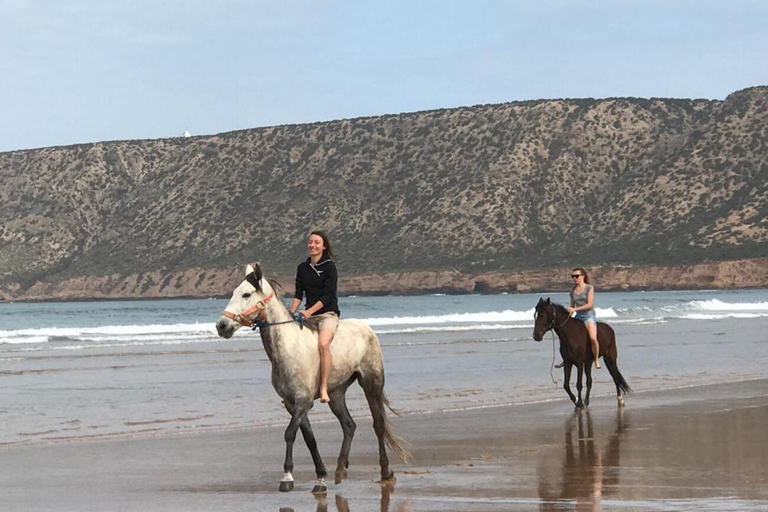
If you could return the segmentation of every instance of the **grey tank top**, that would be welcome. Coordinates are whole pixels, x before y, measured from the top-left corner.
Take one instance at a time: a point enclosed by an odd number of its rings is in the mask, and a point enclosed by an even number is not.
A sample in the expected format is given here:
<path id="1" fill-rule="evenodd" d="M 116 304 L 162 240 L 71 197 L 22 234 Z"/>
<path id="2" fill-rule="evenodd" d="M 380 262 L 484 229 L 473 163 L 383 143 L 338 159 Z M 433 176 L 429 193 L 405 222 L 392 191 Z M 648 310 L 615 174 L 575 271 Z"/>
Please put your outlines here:
<path id="1" fill-rule="evenodd" d="M 570 292 L 570 296 L 573 302 L 575 307 L 584 306 L 588 301 L 588 297 L 589 291 L 593 288 L 591 284 L 587 284 L 584 289 L 580 294 L 575 293 L 572 288 Z M 594 308 L 590 308 L 589 310 L 580 310 L 580 313 L 585 313 L 589 311 L 594 311 Z"/>

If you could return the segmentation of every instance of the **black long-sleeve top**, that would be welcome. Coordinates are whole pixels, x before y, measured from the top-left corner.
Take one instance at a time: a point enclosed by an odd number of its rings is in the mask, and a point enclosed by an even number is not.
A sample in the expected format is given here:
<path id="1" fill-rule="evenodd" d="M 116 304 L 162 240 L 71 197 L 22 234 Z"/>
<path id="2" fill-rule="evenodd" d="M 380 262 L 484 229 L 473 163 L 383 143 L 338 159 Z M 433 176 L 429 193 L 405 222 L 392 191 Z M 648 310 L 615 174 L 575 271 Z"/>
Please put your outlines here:
<path id="1" fill-rule="evenodd" d="M 314 313 L 315 315 L 327 312 L 333 312 L 340 314 L 338 306 L 337 289 L 338 274 L 335 263 L 330 258 L 322 258 L 316 265 L 312 265 L 309 257 L 307 260 L 298 265 L 296 274 L 295 293 L 295 298 L 301 300 L 306 294 L 306 303 L 305 308 L 310 308 L 318 301 L 322 302 L 323 307 Z"/>

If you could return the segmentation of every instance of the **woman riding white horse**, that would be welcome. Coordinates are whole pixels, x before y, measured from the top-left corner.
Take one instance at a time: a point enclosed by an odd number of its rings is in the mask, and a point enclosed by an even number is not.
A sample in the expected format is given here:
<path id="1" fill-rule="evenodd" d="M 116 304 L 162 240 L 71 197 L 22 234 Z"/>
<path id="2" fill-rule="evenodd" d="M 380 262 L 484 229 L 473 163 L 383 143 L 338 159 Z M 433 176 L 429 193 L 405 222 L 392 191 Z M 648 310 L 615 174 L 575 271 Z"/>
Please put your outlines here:
<path id="1" fill-rule="evenodd" d="M 258 326 L 263 344 L 272 366 L 272 383 L 292 418 L 285 432 L 286 450 L 283 479 L 280 484 L 280 491 L 293 490 L 293 470 L 292 451 L 297 431 L 300 429 L 313 458 L 318 479 L 313 492 L 325 492 L 327 488 L 325 482 L 326 472 L 309 422 L 308 413 L 319 396 L 320 374 L 320 363 L 317 332 L 308 328 L 301 328 L 291 315 L 262 274 L 260 266 L 246 267 L 246 279 L 237 287 L 216 326 L 219 336 L 229 338 L 242 326 Z M 328 380 L 329 406 L 340 422 L 343 432 L 343 439 L 334 479 L 337 484 L 346 479 L 350 447 L 356 426 L 346 406 L 345 395 L 347 388 L 356 380 L 362 387 L 371 411 L 374 429 L 378 440 L 382 481 L 392 481 L 395 475 L 390 471 L 385 442 L 406 462 L 411 458 L 402 441 L 388 424 L 385 409 L 389 404 L 384 394 L 384 371 L 381 350 L 378 338 L 368 325 L 358 320 L 348 319 L 340 322 L 332 345 L 333 363 Z"/>
<path id="2" fill-rule="evenodd" d="M 333 255 L 329 239 L 324 232 L 315 230 L 308 236 L 308 258 L 298 266 L 295 283 L 295 294 L 290 309 L 291 315 L 296 312 L 302 300 L 306 295 L 305 309 L 299 312 L 308 326 L 315 328 L 318 332 L 318 345 L 320 357 L 320 401 L 327 404 L 330 400 L 328 393 L 328 380 L 333 363 L 330 345 L 337 330 L 340 312 L 338 307 L 337 288 L 338 274 L 336 266 L 332 259 Z"/>

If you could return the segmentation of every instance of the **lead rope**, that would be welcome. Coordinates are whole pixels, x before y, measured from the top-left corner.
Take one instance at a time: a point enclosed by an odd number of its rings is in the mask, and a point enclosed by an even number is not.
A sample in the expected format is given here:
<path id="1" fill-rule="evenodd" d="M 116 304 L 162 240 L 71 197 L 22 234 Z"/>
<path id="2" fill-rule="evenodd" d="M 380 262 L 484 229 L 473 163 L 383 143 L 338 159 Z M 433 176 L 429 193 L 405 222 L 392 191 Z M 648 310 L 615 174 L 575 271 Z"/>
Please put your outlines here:
<path id="1" fill-rule="evenodd" d="M 555 337 L 554 330 L 551 330 L 552 338 L 552 342 L 553 352 L 552 361 L 550 369 L 550 377 L 552 381 L 555 385 L 557 387 L 559 387 L 557 380 L 554 378 L 553 373 L 555 362 L 556 355 L 555 344 Z"/>

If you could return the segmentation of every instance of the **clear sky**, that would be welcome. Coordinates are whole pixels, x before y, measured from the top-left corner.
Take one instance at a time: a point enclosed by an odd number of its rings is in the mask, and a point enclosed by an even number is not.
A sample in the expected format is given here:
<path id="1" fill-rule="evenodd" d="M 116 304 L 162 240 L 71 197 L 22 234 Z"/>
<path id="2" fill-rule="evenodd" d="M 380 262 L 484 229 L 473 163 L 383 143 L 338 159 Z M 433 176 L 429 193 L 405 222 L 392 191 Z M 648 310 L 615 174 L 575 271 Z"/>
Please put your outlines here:
<path id="1" fill-rule="evenodd" d="M 139 139 L 210 134 L 246 128 L 541 98 L 614 97 L 623 96 L 721 99 L 737 89 L 768 84 L 768 0 L 560 0 L 465 0 L 310 1 L 258 0 L 0 0 L 0 151 L 108 140 Z"/>

